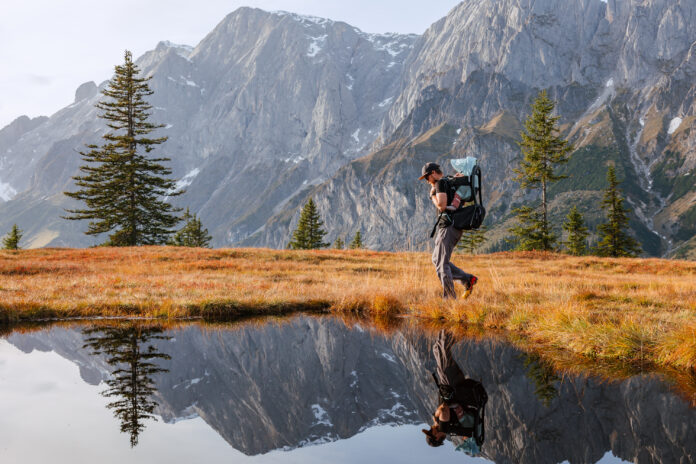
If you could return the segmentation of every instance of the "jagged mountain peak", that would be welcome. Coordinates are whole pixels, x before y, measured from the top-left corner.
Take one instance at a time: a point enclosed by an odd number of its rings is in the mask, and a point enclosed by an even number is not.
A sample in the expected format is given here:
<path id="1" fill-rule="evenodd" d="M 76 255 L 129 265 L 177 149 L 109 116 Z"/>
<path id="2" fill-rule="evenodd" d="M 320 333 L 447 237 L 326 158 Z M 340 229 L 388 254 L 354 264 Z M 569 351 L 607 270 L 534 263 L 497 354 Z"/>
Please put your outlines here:
<path id="1" fill-rule="evenodd" d="M 347 162 L 364 154 L 377 137 L 380 121 L 397 95 L 399 75 L 417 35 L 365 34 L 348 24 L 298 15 L 274 13 L 252 8 L 241 8 L 227 15 L 195 48 L 163 41 L 134 61 L 150 80 L 153 122 L 165 125 L 156 134 L 168 136 L 168 142 L 155 150 L 171 159 L 174 174 L 188 194 L 173 200 L 196 211 L 213 234 L 216 245 L 233 245 L 264 224 L 266 217 L 257 211 L 273 211 L 289 198 L 326 179 Z M 0 181 L 9 185 L 3 191 L 19 202 L 5 218 L 22 225 L 31 246 L 54 245 L 92 245 L 95 241 L 81 234 L 80 224 L 67 224 L 59 218 L 67 200 L 59 200 L 63 191 L 69 191 L 80 162 L 78 152 L 88 143 L 98 143 L 104 127 L 93 106 L 98 96 L 91 85 L 77 91 L 82 98 L 56 113 L 39 131 L 33 131 L 31 142 L 8 148 L 8 169 L 0 173 Z M 41 213 L 41 224 L 31 210 L 42 201 L 52 197 L 54 213 Z"/>
<path id="2" fill-rule="evenodd" d="M 343 22 L 284 12 L 271 12 L 245 7 L 230 13 L 194 48 L 162 42 L 136 61 L 152 80 L 153 120 L 166 125 L 160 132 L 170 138 L 162 150 L 171 160 L 179 185 L 187 185 L 187 194 L 174 200 L 196 212 L 214 236 L 214 246 L 246 245 L 285 246 L 300 208 L 309 195 L 325 195 L 317 201 L 332 239 L 362 230 L 371 248 L 426 247 L 431 211 L 411 177 L 423 161 L 415 148 L 405 143 L 444 126 L 455 135 L 433 138 L 427 158 L 444 160 L 469 155 L 478 157 L 486 175 L 488 223 L 492 228 L 489 249 L 499 249 L 512 207 L 534 200 L 534 195 L 518 191 L 511 168 L 520 160 L 516 137 L 535 97 L 544 88 L 556 102 L 562 130 L 578 148 L 567 169 L 572 178 L 554 187 L 554 214 L 561 218 L 568 206 L 563 198 L 580 198 L 587 209 L 589 225 L 594 228 L 602 218 L 597 200 L 608 162 L 617 165 L 633 215 L 632 227 L 649 255 L 668 254 L 696 234 L 696 193 L 690 176 L 696 175 L 696 134 L 690 129 L 696 121 L 696 4 L 691 0 L 464 0 L 420 36 L 411 34 L 369 34 Z M 32 240 L 33 245 L 89 245 L 73 224 L 71 230 L 61 221 L 57 198 L 67 189 L 80 161 L 73 155 L 86 144 L 97 142 L 100 131 L 91 96 L 68 106 L 22 136 L 0 145 L 0 184 L 14 205 L 0 205 L 0 229 L 19 223 L 29 237 L 58 237 L 51 240 Z M 363 172 L 360 166 L 375 167 L 379 172 Z M 91 85 L 79 93 L 93 94 Z M 53 198 L 51 207 L 40 198 Z"/>

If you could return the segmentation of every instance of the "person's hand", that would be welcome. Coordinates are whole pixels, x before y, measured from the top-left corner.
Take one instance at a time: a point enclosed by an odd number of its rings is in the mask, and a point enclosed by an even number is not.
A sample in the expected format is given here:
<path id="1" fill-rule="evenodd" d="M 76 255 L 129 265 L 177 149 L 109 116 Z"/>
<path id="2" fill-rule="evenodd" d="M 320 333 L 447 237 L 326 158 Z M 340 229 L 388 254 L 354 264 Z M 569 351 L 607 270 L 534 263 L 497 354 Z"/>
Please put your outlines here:
<path id="1" fill-rule="evenodd" d="M 464 175 L 462 173 L 458 172 L 453 176 L 456 177 L 464 177 Z"/>

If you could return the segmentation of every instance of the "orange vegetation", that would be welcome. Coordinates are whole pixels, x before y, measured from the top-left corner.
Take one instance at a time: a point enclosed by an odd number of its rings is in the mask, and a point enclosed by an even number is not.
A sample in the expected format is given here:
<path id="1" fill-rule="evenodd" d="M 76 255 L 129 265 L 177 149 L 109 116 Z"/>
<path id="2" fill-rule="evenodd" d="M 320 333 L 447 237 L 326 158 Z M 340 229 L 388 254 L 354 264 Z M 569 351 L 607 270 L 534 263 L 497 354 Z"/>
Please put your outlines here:
<path id="1" fill-rule="evenodd" d="M 358 250 L 293 251 L 260 249 L 200 249 L 165 247 L 132 248 L 46 249 L 0 252 L 0 321 L 99 316 L 139 316 L 165 318 L 203 317 L 209 319 L 226 319 L 251 314 L 281 314 L 300 310 L 362 314 L 370 314 L 382 321 L 403 314 L 509 332 L 536 346 L 569 351 L 590 359 L 599 358 L 650 362 L 688 368 L 696 368 L 696 263 L 656 259 L 614 259 L 541 253 L 501 253 L 477 256 L 456 255 L 454 261 L 480 279 L 470 299 L 442 302 L 441 289 L 427 253 L 393 253 Z"/>

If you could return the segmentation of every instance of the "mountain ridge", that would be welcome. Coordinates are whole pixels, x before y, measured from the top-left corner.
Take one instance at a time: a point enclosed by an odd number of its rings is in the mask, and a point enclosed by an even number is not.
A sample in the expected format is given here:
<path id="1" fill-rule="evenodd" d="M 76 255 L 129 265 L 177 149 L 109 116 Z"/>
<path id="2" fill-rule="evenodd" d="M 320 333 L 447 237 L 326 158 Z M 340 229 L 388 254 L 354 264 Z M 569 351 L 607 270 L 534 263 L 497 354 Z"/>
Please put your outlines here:
<path id="1" fill-rule="evenodd" d="M 555 187 L 557 218 L 562 219 L 571 199 L 581 200 L 591 226 L 603 221 L 598 201 L 607 162 L 615 162 L 632 213 L 630 226 L 648 255 L 689 255 L 696 232 L 696 190 L 689 176 L 696 175 L 696 137 L 691 130 L 695 120 L 696 34 L 696 7 L 687 1 L 645 0 L 560 2 L 556 0 L 464 0 L 421 35 L 367 34 L 345 23 L 284 12 L 271 13 L 244 7 L 225 17 L 199 44 L 190 49 L 163 42 L 138 60 L 152 79 L 154 118 L 166 122 L 174 172 L 189 192 L 173 201 L 196 210 L 213 235 L 213 246 L 286 246 L 303 203 L 313 194 L 327 226 L 330 241 L 362 230 L 367 246 L 378 249 L 426 249 L 431 212 L 415 179 L 416 163 L 393 152 L 401 161 L 385 163 L 378 176 L 350 168 L 355 160 L 424 136 L 444 124 L 459 131 L 451 144 L 432 145 L 429 159 L 444 163 L 452 157 L 478 156 L 484 171 L 491 237 L 485 250 L 505 249 L 503 238 L 513 207 L 536 200 L 533 193 L 518 191 L 510 168 L 520 159 L 515 137 L 535 95 L 544 87 L 556 101 L 563 135 L 575 144 L 570 180 Z M 75 103 L 40 124 L 44 137 L 59 139 L 41 146 L 26 133 L 27 141 L 17 145 L 31 161 L 0 177 L 8 202 L 0 203 L 0 228 L 24 222 L 28 238 L 38 245 L 86 245 L 78 226 L 59 223 L 39 224 L 19 207 L 59 210 L 44 201 L 65 204 L 58 195 L 80 163 L 69 151 L 99 132 L 86 105 Z M 56 135 L 67 118 L 84 120 L 84 131 L 63 139 Z M 0 163 L 13 164 L 2 145 L 0 137 Z M 41 163 L 26 153 L 31 149 L 46 153 Z M 9 178 L 25 178 L 32 171 L 33 187 Z M 50 229 L 52 240 L 35 240 Z"/>

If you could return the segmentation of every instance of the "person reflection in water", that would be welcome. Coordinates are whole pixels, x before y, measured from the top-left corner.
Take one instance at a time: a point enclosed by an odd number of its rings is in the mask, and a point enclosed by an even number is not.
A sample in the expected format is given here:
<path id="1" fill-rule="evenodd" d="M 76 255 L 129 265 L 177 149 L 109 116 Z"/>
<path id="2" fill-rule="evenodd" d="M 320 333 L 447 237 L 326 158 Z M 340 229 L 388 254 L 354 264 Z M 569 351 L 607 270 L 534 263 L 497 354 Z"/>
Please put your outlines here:
<path id="1" fill-rule="evenodd" d="M 433 421 L 429 430 L 423 429 L 428 445 L 435 447 L 442 445 L 446 437 L 450 436 L 458 451 L 462 451 L 473 456 L 478 455 L 485 439 L 484 418 L 485 406 L 487 402 L 487 394 L 483 386 L 480 382 L 466 377 L 454 360 L 451 353 L 453 338 L 449 332 L 441 330 L 433 349 L 437 365 L 437 372 L 433 374 L 438 390 L 439 405 L 433 415 Z"/>

